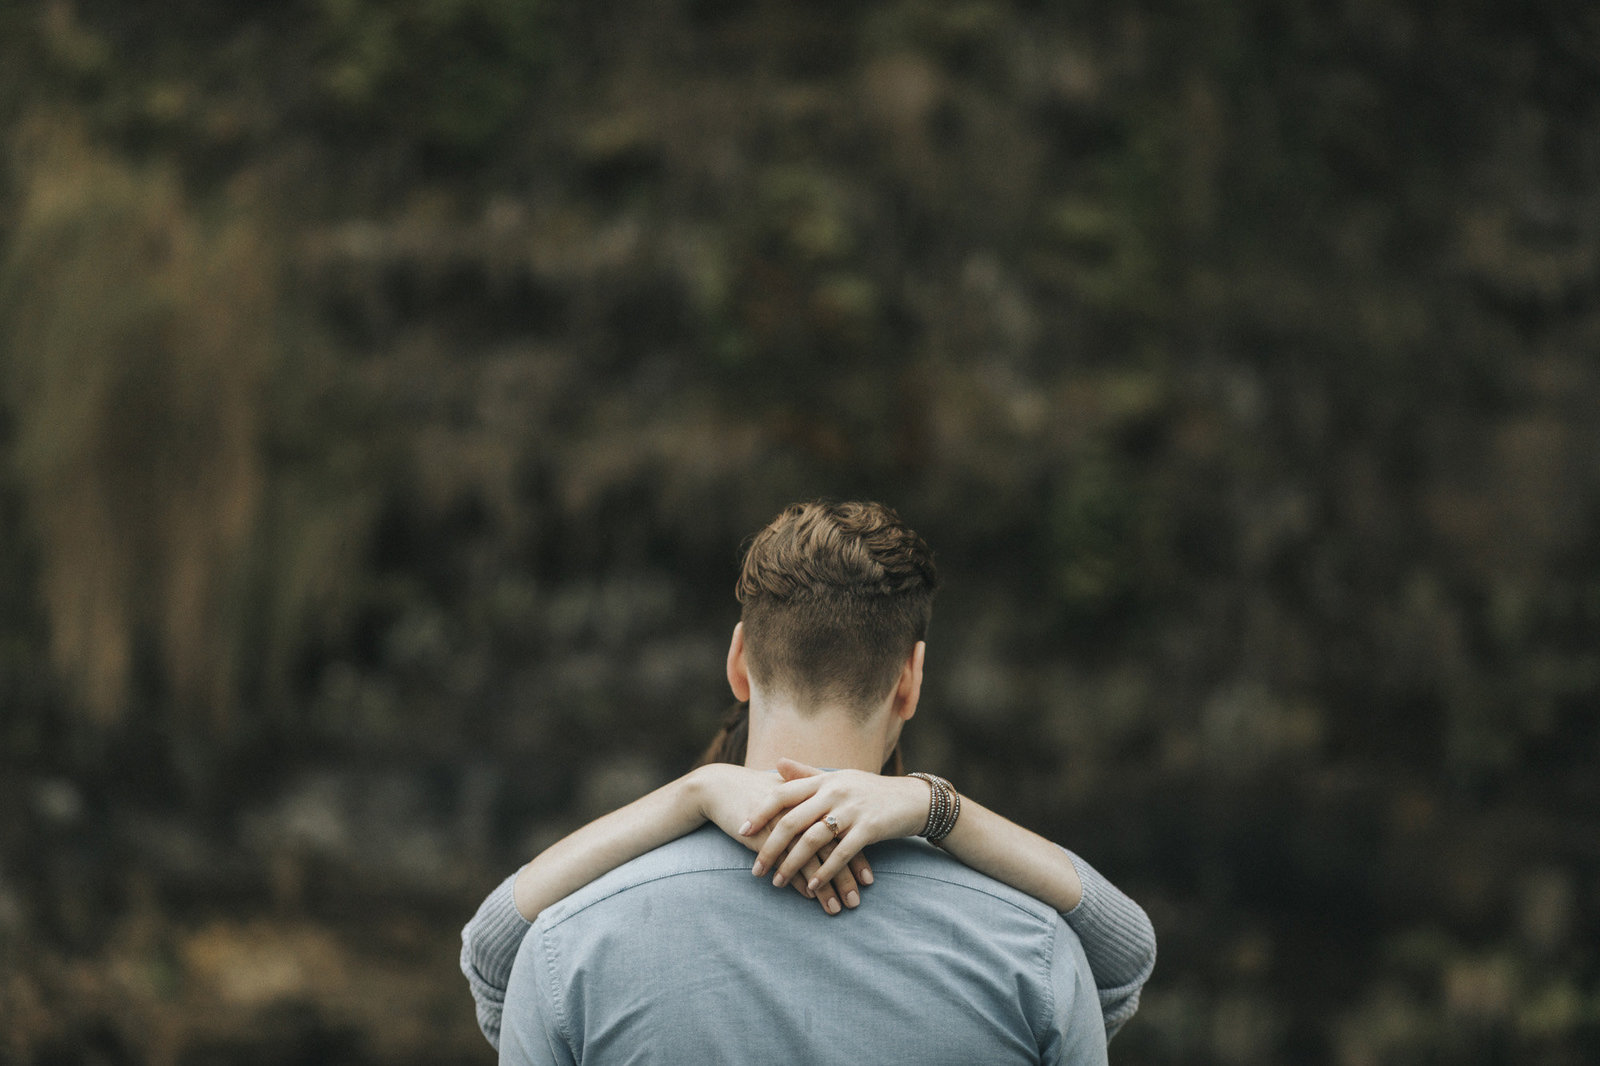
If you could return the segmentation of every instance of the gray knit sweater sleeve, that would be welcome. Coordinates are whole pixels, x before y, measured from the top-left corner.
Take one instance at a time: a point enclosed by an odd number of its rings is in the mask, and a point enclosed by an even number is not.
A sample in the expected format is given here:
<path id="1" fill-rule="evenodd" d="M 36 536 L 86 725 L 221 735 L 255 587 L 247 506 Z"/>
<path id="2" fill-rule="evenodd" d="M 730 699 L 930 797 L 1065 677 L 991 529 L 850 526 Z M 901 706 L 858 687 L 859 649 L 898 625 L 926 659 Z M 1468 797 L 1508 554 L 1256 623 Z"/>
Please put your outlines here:
<path id="1" fill-rule="evenodd" d="M 1132 1017 L 1138 1006 L 1141 989 L 1153 970 L 1156 952 L 1154 929 L 1143 909 L 1074 853 L 1067 851 L 1082 881 L 1083 895 L 1079 905 L 1063 916 L 1080 940 L 1096 982 L 1108 1040 Z M 461 967 L 475 1001 L 479 1025 L 490 1043 L 498 1049 L 504 996 L 519 947 L 531 924 L 518 913 L 513 896 L 514 873 L 491 893 L 462 931 Z"/>
<path id="2" fill-rule="evenodd" d="M 489 895 L 462 931 L 463 944 L 460 963 L 475 1002 L 478 1022 L 489 1043 L 498 1050 L 504 999 L 512 968 L 522 941 L 531 924 L 517 912 L 512 888 L 517 874 L 512 874 Z"/>
<path id="3" fill-rule="evenodd" d="M 1108 1041 L 1131 1018 L 1138 1008 L 1142 988 L 1152 973 L 1157 958 L 1154 928 L 1143 908 L 1107 880 L 1078 855 L 1067 850 L 1082 882 L 1082 898 L 1078 906 L 1063 916 L 1069 925 L 1078 935 L 1097 985 Z"/>

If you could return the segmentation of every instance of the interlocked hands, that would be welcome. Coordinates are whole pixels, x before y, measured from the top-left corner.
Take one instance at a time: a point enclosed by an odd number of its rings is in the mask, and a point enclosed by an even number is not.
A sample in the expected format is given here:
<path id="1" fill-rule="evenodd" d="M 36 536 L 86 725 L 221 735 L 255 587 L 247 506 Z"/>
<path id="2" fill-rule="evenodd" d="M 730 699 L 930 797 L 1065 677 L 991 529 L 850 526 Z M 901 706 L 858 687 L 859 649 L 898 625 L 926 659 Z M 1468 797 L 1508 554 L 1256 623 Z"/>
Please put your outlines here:
<path id="1" fill-rule="evenodd" d="M 702 794 L 703 813 L 726 833 L 758 853 L 751 870 L 758 877 L 774 869 L 773 885 L 792 884 L 802 895 L 816 899 L 830 915 L 860 904 L 860 886 L 870 885 L 874 877 L 861 849 L 882 840 L 917 834 L 927 820 L 930 795 L 927 785 L 913 778 L 885 776 L 858 770 L 824 771 L 790 759 L 780 759 L 777 768 L 782 781 L 773 787 L 770 776 L 736 767 L 719 768 L 707 777 Z"/>

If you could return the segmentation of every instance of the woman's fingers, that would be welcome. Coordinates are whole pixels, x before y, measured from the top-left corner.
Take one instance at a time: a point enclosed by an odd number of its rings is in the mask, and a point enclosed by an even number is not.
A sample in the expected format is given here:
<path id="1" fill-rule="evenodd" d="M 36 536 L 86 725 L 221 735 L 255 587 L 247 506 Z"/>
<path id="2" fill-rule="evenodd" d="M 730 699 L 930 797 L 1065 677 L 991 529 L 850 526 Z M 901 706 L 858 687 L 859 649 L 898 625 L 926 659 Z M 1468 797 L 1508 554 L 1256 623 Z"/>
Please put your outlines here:
<path id="1" fill-rule="evenodd" d="M 768 837 L 759 850 L 751 871 L 759 877 L 772 868 L 789 852 L 790 857 L 794 856 L 792 849 L 804 833 L 827 813 L 825 801 L 813 796 L 770 824 Z M 785 880 L 807 858 L 816 851 L 819 846 L 815 844 L 793 861 Z M 825 843 L 832 837 L 829 833 L 818 842 Z"/>
<path id="2" fill-rule="evenodd" d="M 856 905 L 849 902 L 849 895 L 853 888 L 845 888 L 833 881 L 816 883 L 814 876 L 820 866 L 820 862 L 815 856 L 803 865 L 799 873 L 792 882 L 796 888 L 815 897 L 826 912 L 831 915 L 841 913 L 845 907 Z"/>
<path id="3" fill-rule="evenodd" d="M 793 759 L 781 756 L 776 765 L 776 769 L 785 782 L 820 775 L 823 771 L 817 768 Z"/>
<path id="4" fill-rule="evenodd" d="M 850 869 L 846 866 L 839 875 L 826 882 L 821 883 L 831 885 L 846 909 L 859 906 L 861 899 L 859 888 Z M 802 869 L 801 876 L 810 878 L 811 881 L 817 881 L 821 871 L 819 866 L 816 871 L 809 870 L 810 864 Z"/>
<path id="5" fill-rule="evenodd" d="M 824 779 L 820 774 L 780 784 L 766 794 L 755 809 L 751 811 L 740 829 L 740 835 L 747 836 L 758 831 L 783 810 L 795 807 L 813 796 Z"/>
<path id="6" fill-rule="evenodd" d="M 808 889 L 816 891 L 819 899 L 823 898 L 822 893 L 829 886 L 842 904 L 841 909 L 824 905 L 830 914 L 839 913 L 842 908 L 852 908 L 859 906 L 861 899 L 859 886 L 851 870 L 847 868 L 840 876 L 823 883 L 817 877 L 822 863 L 831 855 L 837 845 L 833 842 L 829 842 L 819 849 L 814 856 L 803 865 L 794 883 L 798 884 L 805 883 Z"/>
<path id="7" fill-rule="evenodd" d="M 792 888 L 801 895 L 809 899 L 816 899 L 825 911 L 830 914 L 836 914 L 842 910 L 845 893 L 839 889 L 831 882 L 812 887 L 813 876 L 821 866 L 820 856 L 814 856 L 803 865 L 800 876 L 789 882 Z"/>
<path id="8" fill-rule="evenodd" d="M 809 898 L 815 898 L 825 911 L 831 915 L 839 914 L 845 909 L 860 906 L 860 889 L 848 868 L 838 877 L 827 881 L 818 881 L 817 876 L 821 866 L 821 861 L 832 849 L 832 845 L 826 845 L 802 865 L 798 876 L 789 882 L 795 890 Z"/>
<path id="9" fill-rule="evenodd" d="M 864 857 L 857 855 L 845 864 L 838 875 L 826 880 L 821 878 L 823 864 L 839 846 L 831 841 L 826 843 L 801 865 L 799 874 L 787 883 L 802 895 L 816 900 L 827 914 L 836 915 L 859 906 L 862 900 L 861 887 L 870 881 L 870 869 Z M 864 874 L 868 881 L 860 880 Z"/>
<path id="10" fill-rule="evenodd" d="M 784 782 L 768 793 L 740 827 L 740 835 L 748 835 L 758 830 L 781 811 L 795 806 L 815 794 L 817 790 L 827 779 L 825 771 L 786 757 L 779 759 L 776 768 Z"/>
<path id="11" fill-rule="evenodd" d="M 774 878 L 774 884 L 779 885 L 798 874 L 802 866 L 821 848 L 835 839 L 833 833 L 827 825 L 818 821 L 802 833 L 791 843 L 788 854 L 783 859 L 777 868 Z M 826 880 L 830 880 L 838 873 L 836 868 Z M 838 866 L 842 867 L 845 860 L 840 858 Z"/>
<path id="12" fill-rule="evenodd" d="M 828 855 L 810 883 L 836 881 L 842 876 L 850 874 L 849 863 L 858 856 L 859 851 L 867 841 L 865 835 L 859 832 L 847 832 L 838 841 L 832 853 Z M 870 883 L 870 869 L 867 878 L 863 883 Z"/>

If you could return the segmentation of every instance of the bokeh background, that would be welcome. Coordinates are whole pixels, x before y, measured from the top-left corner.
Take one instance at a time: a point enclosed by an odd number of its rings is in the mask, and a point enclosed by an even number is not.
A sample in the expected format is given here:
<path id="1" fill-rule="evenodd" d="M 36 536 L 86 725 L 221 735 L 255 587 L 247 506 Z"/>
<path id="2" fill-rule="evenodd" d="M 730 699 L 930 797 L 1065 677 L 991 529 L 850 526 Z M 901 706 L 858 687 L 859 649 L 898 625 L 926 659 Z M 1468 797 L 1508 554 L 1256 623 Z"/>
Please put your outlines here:
<path id="1" fill-rule="evenodd" d="M 790 500 L 820 495 L 885 499 L 931 540 L 945 573 L 910 760 L 1082 852 L 1150 909 L 1162 951 L 1141 1012 L 1112 1048 L 1118 1064 L 1582 1063 L 1600 1041 L 1600 14 L 1580 2 L 811 0 L 7 0 L 0 21 L 0 1064 L 489 1063 L 456 962 L 458 928 L 497 880 L 561 833 L 683 771 L 728 705 L 721 674 L 739 543 Z"/>

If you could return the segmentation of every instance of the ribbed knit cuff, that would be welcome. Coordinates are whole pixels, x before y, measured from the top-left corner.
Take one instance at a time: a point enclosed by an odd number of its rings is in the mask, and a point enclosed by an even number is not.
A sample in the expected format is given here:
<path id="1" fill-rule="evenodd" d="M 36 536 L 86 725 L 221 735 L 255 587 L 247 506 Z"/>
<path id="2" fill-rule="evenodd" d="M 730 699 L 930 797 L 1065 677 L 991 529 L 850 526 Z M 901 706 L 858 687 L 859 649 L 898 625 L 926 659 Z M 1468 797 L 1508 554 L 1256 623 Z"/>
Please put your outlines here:
<path id="1" fill-rule="evenodd" d="M 475 1003 L 480 1027 L 491 1044 L 498 1048 L 504 995 L 521 942 L 531 925 L 517 910 L 514 898 L 515 872 L 503 881 L 485 900 L 469 923 L 462 930 L 461 968 L 468 981 Z"/>
<path id="2" fill-rule="evenodd" d="M 1154 931 L 1144 910 L 1079 856 L 1067 849 L 1082 884 L 1082 898 L 1077 906 L 1063 916 L 1086 946 L 1093 961 L 1097 987 L 1112 988 L 1144 982 L 1153 968 L 1155 951 Z"/>

